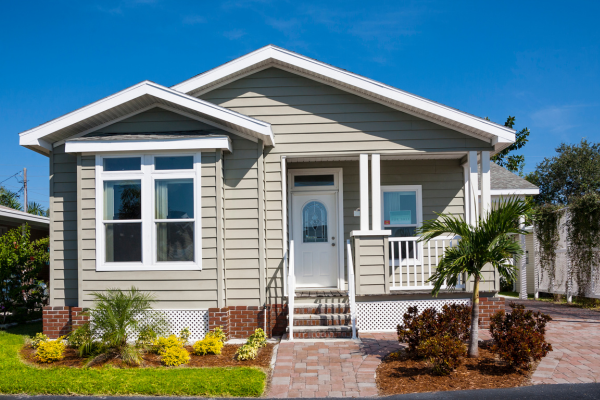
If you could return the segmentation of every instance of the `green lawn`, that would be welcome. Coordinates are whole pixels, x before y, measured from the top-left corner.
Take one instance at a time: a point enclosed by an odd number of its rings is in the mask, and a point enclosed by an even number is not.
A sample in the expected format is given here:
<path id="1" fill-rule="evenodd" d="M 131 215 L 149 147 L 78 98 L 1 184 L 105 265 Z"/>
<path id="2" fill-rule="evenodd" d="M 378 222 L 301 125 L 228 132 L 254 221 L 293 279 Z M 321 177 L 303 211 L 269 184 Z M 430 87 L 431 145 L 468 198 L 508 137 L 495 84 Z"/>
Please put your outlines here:
<path id="1" fill-rule="evenodd" d="M 41 324 L 31 324 L 16 327 L 7 331 L 0 331 L 0 394 L 71 394 L 94 395 L 140 395 L 217 396 L 256 397 L 262 395 L 265 385 L 266 376 L 263 371 L 253 368 L 160 368 L 123 369 L 107 368 L 98 369 L 52 368 L 38 368 L 24 364 L 19 358 L 18 352 L 27 336 L 31 336 L 41 329 Z"/>

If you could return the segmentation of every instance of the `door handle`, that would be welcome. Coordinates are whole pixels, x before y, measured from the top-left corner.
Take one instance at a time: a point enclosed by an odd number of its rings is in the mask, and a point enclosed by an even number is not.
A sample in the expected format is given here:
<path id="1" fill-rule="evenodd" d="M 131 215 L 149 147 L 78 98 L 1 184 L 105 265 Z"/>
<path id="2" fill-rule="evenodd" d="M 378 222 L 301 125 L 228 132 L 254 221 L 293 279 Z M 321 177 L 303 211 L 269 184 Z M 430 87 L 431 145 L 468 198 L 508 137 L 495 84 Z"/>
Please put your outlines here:
<path id="1" fill-rule="evenodd" d="M 335 244 L 336 243 L 332 242 L 332 246 L 335 246 Z"/>

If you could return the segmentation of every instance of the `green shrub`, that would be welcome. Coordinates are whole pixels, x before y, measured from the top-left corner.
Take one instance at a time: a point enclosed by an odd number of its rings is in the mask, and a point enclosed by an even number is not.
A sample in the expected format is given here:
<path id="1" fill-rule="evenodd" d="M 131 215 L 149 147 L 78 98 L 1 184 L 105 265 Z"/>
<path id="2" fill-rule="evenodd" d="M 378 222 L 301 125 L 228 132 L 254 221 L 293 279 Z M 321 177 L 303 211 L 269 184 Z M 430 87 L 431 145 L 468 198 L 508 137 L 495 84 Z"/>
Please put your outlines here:
<path id="1" fill-rule="evenodd" d="M 438 335 L 427 339 L 420 344 L 417 350 L 419 354 L 428 359 L 432 363 L 434 375 L 447 375 L 461 364 L 461 358 L 465 356 L 467 351 L 465 346 L 461 340 L 447 335 L 443 336 Z"/>
<path id="2" fill-rule="evenodd" d="M 139 333 L 136 342 L 137 347 L 146 348 L 151 347 L 157 339 L 158 336 L 150 326 L 145 326 Z"/>
<path id="3" fill-rule="evenodd" d="M 181 347 L 168 347 L 162 354 L 161 359 L 161 363 L 166 366 L 178 366 L 183 364 L 187 364 L 190 360 L 190 356 L 188 351 Z"/>
<path id="4" fill-rule="evenodd" d="M 525 306 L 510 302 L 510 306 L 513 312 L 507 313 L 503 311 L 499 311 L 491 317 L 490 330 L 493 341 L 491 351 L 497 354 L 503 360 L 511 366 L 518 369 L 530 369 L 532 359 L 537 361 L 546 356 L 549 351 L 552 351 L 552 346 L 545 341 L 545 328 L 547 323 L 553 319 L 548 315 L 537 312 L 535 313 L 531 310 L 525 310 Z"/>
<path id="5" fill-rule="evenodd" d="M 64 337 L 60 337 L 55 340 L 50 340 L 39 342 L 36 353 L 36 357 L 40 362 L 45 363 L 50 363 L 61 360 L 64 356 L 65 345 L 63 341 Z"/>
<path id="6" fill-rule="evenodd" d="M 227 338 L 221 326 L 217 327 L 212 331 L 208 332 L 205 337 L 206 338 L 214 338 L 218 340 L 223 343 L 227 340 Z"/>
<path id="7" fill-rule="evenodd" d="M 254 333 L 250 336 L 245 344 L 239 348 L 236 354 L 238 360 L 246 360 L 255 359 L 258 353 L 259 348 L 266 346 L 266 334 L 261 328 L 257 328 Z"/>
<path id="8" fill-rule="evenodd" d="M 193 346 L 194 354 L 199 355 L 213 354 L 217 355 L 221 354 L 221 350 L 223 346 L 223 342 L 222 342 L 216 338 L 212 337 L 205 337 L 205 339 L 196 342 Z"/>
<path id="9" fill-rule="evenodd" d="M 399 342 L 408 344 L 408 353 L 415 357 L 424 357 L 418 350 L 420 345 L 430 338 L 445 335 L 463 341 L 468 340 L 470 336 L 471 306 L 451 304 L 453 305 L 444 305 L 441 313 L 439 313 L 433 308 L 428 308 L 419 314 L 417 307 L 409 307 L 407 311 L 403 316 L 403 324 L 397 327 L 398 338 Z"/>
<path id="10" fill-rule="evenodd" d="M 159 337 L 154 341 L 153 346 L 153 351 L 161 355 L 169 348 L 182 348 L 185 342 L 179 337 L 174 335 L 171 335 L 167 337 Z"/>
<path id="11" fill-rule="evenodd" d="M 258 353 L 258 346 L 257 348 L 254 344 L 246 343 L 238 349 L 236 353 L 237 359 L 242 361 L 255 359 Z"/>
<path id="12" fill-rule="evenodd" d="M 69 347 L 76 348 L 78 349 L 91 340 L 91 332 L 89 322 L 77 328 L 71 332 L 67 338 L 67 343 Z"/>
<path id="13" fill-rule="evenodd" d="M 265 332 L 260 328 L 259 328 L 255 330 L 255 331 L 248 339 L 248 343 L 252 343 L 258 348 L 266 346 L 267 342 L 267 340 Z"/>
<path id="14" fill-rule="evenodd" d="M 190 331 L 189 327 L 185 327 L 180 331 L 179 336 L 180 340 L 182 341 L 184 345 L 188 343 L 189 339 L 191 336 L 191 329 Z"/>
<path id="15" fill-rule="evenodd" d="M 30 341 L 32 348 L 37 349 L 41 343 L 47 342 L 49 340 L 48 336 L 40 332 L 37 332 L 33 338 Z"/>

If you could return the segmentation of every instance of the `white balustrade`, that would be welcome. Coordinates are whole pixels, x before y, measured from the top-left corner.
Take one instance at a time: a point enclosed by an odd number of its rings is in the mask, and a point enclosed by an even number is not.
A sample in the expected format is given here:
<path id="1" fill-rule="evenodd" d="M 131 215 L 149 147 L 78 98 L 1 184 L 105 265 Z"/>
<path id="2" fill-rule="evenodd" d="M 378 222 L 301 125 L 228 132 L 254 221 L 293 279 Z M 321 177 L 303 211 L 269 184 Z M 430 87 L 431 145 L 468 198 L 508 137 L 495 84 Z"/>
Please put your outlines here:
<path id="1" fill-rule="evenodd" d="M 348 280 L 348 294 L 350 306 L 351 319 L 352 329 L 352 339 L 357 339 L 356 330 L 356 303 L 355 299 L 356 295 L 355 290 L 355 277 L 354 272 L 352 252 L 350 240 L 347 240 L 347 245 L 346 243 L 347 251 Z"/>
<path id="2" fill-rule="evenodd" d="M 427 281 L 434 273 L 447 246 L 451 247 L 458 244 L 459 237 L 438 237 L 426 242 L 419 242 L 419 237 L 389 237 L 390 249 L 390 265 L 392 269 L 392 281 L 391 290 L 430 290 L 434 285 Z M 461 289 L 465 287 L 463 278 L 461 278 L 455 289 Z M 446 288 L 445 284 L 441 288 Z"/>
<path id="3" fill-rule="evenodd" d="M 290 341 L 293 340 L 294 313 L 295 286 L 295 277 L 294 266 L 295 262 L 294 257 L 294 241 L 290 239 L 289 249 L 288 272 L 288 280 L 287 278 L 288 286 L 288 321 L 289 327 L 288 334 L 288 338 Z"/>

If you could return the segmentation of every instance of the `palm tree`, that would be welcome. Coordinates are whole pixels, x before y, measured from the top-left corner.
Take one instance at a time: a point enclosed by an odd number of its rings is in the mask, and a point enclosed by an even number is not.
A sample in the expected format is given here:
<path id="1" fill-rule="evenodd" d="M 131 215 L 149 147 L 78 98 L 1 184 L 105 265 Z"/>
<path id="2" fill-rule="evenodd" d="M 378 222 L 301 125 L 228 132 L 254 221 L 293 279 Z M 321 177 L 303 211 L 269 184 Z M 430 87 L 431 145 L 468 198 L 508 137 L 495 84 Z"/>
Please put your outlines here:
<path id="1" fill-rule="evenodd" d="M 437 214 L 439 218 L 434 220 L 425 221 L 419 229 L 421 236 L 420 241 L 427 241 L 440 236 L 449 234 L 459 236 L 461 239 L 456 246 L 447 247 L 434 274 L 428 280 L 434 284 L 432 294 L 437 295 L 444 284 L 450 288 L 454 288 L 463 274 L 467 274 L 467 280 L 474 276 L 474 282 L 472 298 L 471 333 L 468 353 L 469 357 L 478 357 L 478 349 L 479 286 L 484 266 L 489 264 L 508 280 L 516 279 L 517 271 L 515 266 L 523 253 L 520 245 L 511 235 L 528 233 L 519 226 L 519 217 L 528 214 L 529 206 L 523 200 L 516 198 L 511 199 L 503 199 L 485 216 L 478 219 L 477 224 L 473 226 L 466 222 L 463 217 L 446 214 Z"/>

